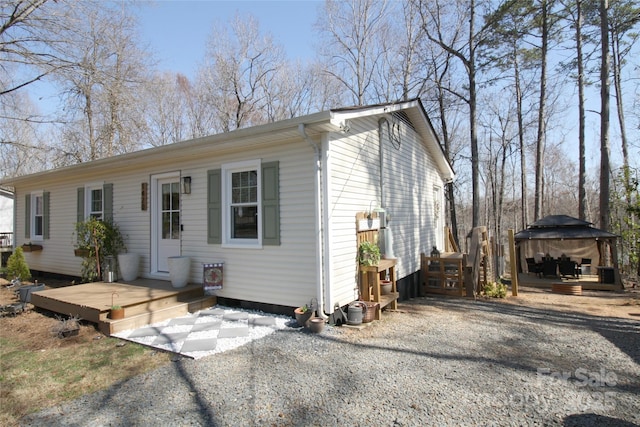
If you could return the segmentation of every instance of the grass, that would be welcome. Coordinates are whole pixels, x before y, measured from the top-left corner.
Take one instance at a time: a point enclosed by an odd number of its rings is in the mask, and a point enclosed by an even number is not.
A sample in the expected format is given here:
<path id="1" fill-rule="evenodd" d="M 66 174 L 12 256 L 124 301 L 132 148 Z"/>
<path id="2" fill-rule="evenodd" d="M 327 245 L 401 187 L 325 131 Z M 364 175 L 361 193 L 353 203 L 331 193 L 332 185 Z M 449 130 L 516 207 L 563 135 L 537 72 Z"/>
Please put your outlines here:
<path id="1" fill-rule="evenodd" d="M 92 326 L 82 325 L 80 336 L 64 339 L 55 338 L 60 346 L 45 345 L 37 349 L 27 333 L 24 339 L 18 339 L 14 333 L 9 336 L 0 332 L 0 425 L 7 426 L 18 425 L 20 418 L 28 414 L 98 390 L 106 388 L 115 383 L 169 363 L 171 356 L 167 353 L 160 352 L 132 343 L 125 343 L 119 339 L 105 337 L 97 333 Z M 0 324 L 3 329 L 8 324 Z M 93 339 L 100 335 L 101 339 Z M 45 341 L 51 340 L 49 336 Z"/>

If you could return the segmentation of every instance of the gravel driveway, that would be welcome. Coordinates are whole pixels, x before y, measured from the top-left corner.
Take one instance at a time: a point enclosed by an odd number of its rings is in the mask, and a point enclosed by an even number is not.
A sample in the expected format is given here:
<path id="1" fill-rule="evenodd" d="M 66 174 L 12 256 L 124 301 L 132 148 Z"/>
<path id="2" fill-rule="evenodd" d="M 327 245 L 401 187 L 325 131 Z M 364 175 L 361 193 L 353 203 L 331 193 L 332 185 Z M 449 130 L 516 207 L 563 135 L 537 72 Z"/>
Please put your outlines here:
<path id="1" fill-rule="evenodd" d="M 621 426 L 640 425 L 640 322 L 550 311 L 495 302 L 429 297 L 399 304 L 398 312 L 383 313 L 383 319 L 362 330 L 328 327 L 319 336 L 290 327 L 234 350 L 197 360 L 184 359 L 99 392 L 25 418 L 21 425 L 110 426 L 206 425 L 211 426 L 396 426 L 530 425 Z"/>

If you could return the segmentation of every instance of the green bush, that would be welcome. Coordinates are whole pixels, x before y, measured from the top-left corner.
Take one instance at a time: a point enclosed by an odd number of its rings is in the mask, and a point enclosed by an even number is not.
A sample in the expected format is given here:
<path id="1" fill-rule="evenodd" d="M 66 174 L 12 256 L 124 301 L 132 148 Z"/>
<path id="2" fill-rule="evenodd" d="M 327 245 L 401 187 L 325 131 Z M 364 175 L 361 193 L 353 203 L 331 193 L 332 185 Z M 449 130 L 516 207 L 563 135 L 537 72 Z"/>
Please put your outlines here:
<path id="1" fill-rule="evenodd" d="M 6 270 L 7 272 L 7 277 L 10 279 L 14 278 L 18 278 L 22 281 L 29 279 L 31 275 L 29 267 L 26 261 L 22 247 L 18 246 L 9 258 L 8 257 Z"/>
<path id="2" fill-rule="evenodd" d="M 492 283 L 487 283 L 484 288 L 484 292 L 485 296 L 489 297 L 498 298 L 505 298 L 507 293 L 507 286 L 501 283 L 494 282 Z"/>

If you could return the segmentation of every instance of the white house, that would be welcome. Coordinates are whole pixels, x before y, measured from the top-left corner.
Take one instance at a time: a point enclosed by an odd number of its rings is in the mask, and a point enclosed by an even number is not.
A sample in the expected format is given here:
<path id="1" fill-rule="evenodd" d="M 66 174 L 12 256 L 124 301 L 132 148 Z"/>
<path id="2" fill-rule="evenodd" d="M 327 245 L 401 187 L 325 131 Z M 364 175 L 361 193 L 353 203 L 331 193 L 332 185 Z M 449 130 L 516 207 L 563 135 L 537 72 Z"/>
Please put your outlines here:
<path id="1" fill-rule="evenodd" d="M 330 110 L 296 118 L 154 148 L 54 170 L 6 180 L 0 184 L 15 188 L 16 245 L 30 242 L 41 245 L 43 250 L 25 254 L 32 270 L 79 276 L 81 259 L 73 256 L 75 222 L 91 215 L 114 219 L 125 236 L 128 250 L 141 255 L 140 277 L 168 280 L 167 257 L 180 254 L 192 257 L 190 282 L 203 283 L 203 263 L 224 261 L 223 288 L 216 293 L 220 297 L 263 304 L 296 307 L 316 298 L 322 311 L 330 315 L 337 303 L 342 306 L 358 298 L 357 277 L 356 213 L 382 206 L 390 216 L 393 233 L 393 251 L 397 259 L 396 275 L 399 279 L 413 277 L 420 268 L 420 252 L 429 252 L 433 246 L 444 247 L 444 186 L 455 177 L 419 99 L 391 104 Z"/>

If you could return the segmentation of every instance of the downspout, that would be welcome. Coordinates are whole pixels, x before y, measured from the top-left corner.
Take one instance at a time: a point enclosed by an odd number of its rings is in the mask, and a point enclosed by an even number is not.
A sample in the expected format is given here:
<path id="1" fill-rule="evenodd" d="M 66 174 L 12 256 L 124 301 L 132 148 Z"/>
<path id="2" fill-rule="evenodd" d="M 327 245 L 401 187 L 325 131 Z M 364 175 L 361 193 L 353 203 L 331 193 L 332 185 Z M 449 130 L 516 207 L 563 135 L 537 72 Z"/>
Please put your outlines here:
<path id="1" fill-rule="evenodd" d="M 307 135 L 304 124 L 298 124 L 298 131 L 304 140 L 313 148 L 315 156 L 314 177 L 315 215 L 316 249 L 316 256 L 318 268 L 316 269 L 317 297 L 318 305 L 317 312 L 317 316 L 325 319 L 329 318 L 325 315 L 323 291 L 325 278 L 324 236 L 324 231 L 322 194 L 321 190 L 322 186 L 322 153 L 320 145 L 316 143 Z"/>
<path id="2" fill-rule="evenodd" d="M 380 207 L 384 209 L 384 196 L 383 173 L 384 160 L 383 139 L 383 124 L 386 124 L 388 135 L 389 133 L 389 122 L 386 117 L 381 117 L 378 122 L 379 148 L 379 175 L 380 197 Z"/>

